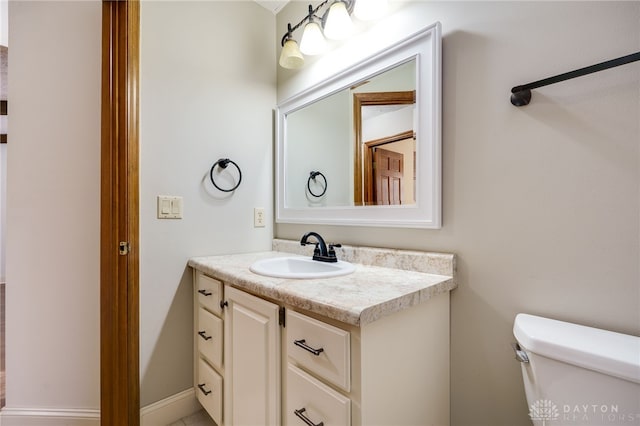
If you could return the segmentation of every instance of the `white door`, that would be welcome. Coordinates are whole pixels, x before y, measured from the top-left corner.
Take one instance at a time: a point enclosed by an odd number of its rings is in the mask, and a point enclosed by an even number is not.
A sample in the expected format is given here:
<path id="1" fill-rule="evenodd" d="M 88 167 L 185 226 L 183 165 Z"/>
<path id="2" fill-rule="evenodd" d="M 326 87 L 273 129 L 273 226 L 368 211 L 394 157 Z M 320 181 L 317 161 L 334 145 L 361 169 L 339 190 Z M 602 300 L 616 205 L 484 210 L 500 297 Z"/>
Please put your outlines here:
<path id="1" fill-rule="evenodd" d="M 225 372 L 224 421 L 225 425 L 244 426 L 278 426 L 280 422 L 280 333 L 278 321 L 278 306 L 226 285 L 225 290 L 225 299 L 228 304 L 224 320 L 225 348 Z"/>

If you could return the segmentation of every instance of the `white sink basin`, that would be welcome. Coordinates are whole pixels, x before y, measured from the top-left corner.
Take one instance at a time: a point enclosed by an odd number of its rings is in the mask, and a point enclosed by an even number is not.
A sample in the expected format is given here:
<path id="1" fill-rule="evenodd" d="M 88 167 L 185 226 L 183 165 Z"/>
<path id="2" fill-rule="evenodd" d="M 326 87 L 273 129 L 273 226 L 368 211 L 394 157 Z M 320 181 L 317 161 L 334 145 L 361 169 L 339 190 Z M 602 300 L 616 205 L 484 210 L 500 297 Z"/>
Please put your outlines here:
<path id="1" fill-rule="evenodd" d="M 298 279 L 305 278 L 309 279 L 318 278 L 325 278 L 345 275 L 353 273 L 355 269 L 354 265 L 348 262 L 340 261 L 334 263 L 315 261 L 310 258 L 300 257 L 281 257 L 260 260 L 253 263 L 249 269 L 254 273 L 270 277 L 285 278 L 294 278 Z"/>

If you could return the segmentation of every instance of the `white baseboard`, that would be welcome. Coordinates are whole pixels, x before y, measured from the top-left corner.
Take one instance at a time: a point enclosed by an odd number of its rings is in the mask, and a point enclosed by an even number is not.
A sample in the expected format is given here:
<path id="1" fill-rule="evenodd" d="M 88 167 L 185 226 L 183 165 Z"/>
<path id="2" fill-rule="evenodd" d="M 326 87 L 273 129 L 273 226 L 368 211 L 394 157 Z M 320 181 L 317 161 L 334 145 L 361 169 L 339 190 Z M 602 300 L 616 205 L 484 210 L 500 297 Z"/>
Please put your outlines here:
<path id="1" fill-rule="evenodd" d="M 165 426 L 185 417 L 197 412 L 203 408 L 196 399 L 195 390 L 191 388 L 157 402 L 141 408 L 141 426 Z"/>
<path id="2" fill-rule="evenodd" d="M 47 409 L 40 409 L 10 408 L 4 407 L 0 414 L 0 425 L 5 426 L 100 426 L 100 414 L 99 410 L 91 410 Z"/>
<path id="3" fill-rule="evenodd" d="M 100 410 L 45 409 L 9 408 L 5 406 L 0 413 L 0 426 L 100 426 Z M 194 413 L 202 408 L 197 401 L 194 389 L 189 389 L 142 408 L 140 412 L 141 416 L 141 426 L 165 426 Z"/>

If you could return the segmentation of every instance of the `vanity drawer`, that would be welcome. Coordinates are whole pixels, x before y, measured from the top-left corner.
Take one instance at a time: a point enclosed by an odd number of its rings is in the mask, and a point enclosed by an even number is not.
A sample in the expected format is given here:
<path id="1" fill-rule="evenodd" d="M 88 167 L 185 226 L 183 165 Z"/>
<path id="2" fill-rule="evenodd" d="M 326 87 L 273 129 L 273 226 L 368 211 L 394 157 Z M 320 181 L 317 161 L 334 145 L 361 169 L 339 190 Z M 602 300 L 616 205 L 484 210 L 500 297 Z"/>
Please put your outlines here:
<path id="1" fill-rule="evenodd" d="M 286 382 L 285 421 L 287 426 L 303 426 L 308 423 L 300 417 L 304 417 L 315 425 L 322 424 L 326 426 L 348 426 L 351 422 L 351 407 L 350 400 L 308 374 L 288 363 Z"/>
<path id="2" fill-rule="evenodd" d="M 290 310 L 286 310 L 287 353 L 290 359 L 307 370 L 317 375 L 321 378 L 347 391 L 350 391 L 350 333 L 346 331 Z"/>
<path id="3" fill-rule="evenodd" d="M 222 378 L 212 367 L 208 365 L 206 361 L 199 357 L 198 362 L 198 370 L 196 387 L 195 391 L 199 402 L 217 424 L 221 424 L 222 416 Z"/>
<path id="4" fill-rule="evenodd" d="M 212 365 L 218 368 L 222 368 L 223 332 L 223 321 L 203 308 L 198 308 L 198 321 L 196 333 L 197 344 L 198 350 L 202 356 L 206 358 Z"/>
<path id="5" fill-rule="evenodd" d="M 197 272 L 195 280 L 195 289 L 198 295 L 198 303 L 210 311 L 219 316 L 222 316 L 222 310 L 220 305 L 222 298 L 222 283 L 199 272 Z"/>

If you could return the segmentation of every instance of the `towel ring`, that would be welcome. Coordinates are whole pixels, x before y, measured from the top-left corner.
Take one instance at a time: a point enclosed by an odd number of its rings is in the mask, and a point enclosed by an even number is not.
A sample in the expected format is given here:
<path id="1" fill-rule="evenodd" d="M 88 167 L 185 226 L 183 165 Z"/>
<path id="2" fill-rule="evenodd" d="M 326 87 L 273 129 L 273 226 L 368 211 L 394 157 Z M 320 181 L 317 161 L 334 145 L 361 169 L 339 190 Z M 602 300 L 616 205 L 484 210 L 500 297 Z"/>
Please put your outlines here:
<path id="1" fill-rule="evenodd" d="M 210 172 L 210 178 L 211 182 L 214 186 L 216 188 L 221 191 L 226 192 L 231 192 L 238 188 L 242 180 L 242 174 L 241 170 L 237 164 L 233 161 L 227 158 L 223 159 L 218 159 L 212 166 Z M 226 169 L 229 163 L 233 164 L 238 171 L 239 176 L 238 181 L 234 187 L 230 189 L 223 189 L 217 185 L 214 179 L 214 170 L 218 165 L 222 169 Z"/>
<path id="2" fill-rule="evenodd" d="M 313 196 L 317 198 L 321 197 L 326 193 L 327 187 L 327 180 L 326 178 L 321 172 L 317 171 L 311 171 L 308 179 L 307 186 L 309 193 Z M 324 188 L 322 192 L 323 193 L 318 194 L 314 193 L 311 189 L 311 183 L 312 179 L 315 182 L 318 175 L 322 177 L 324 181 Z"/>

